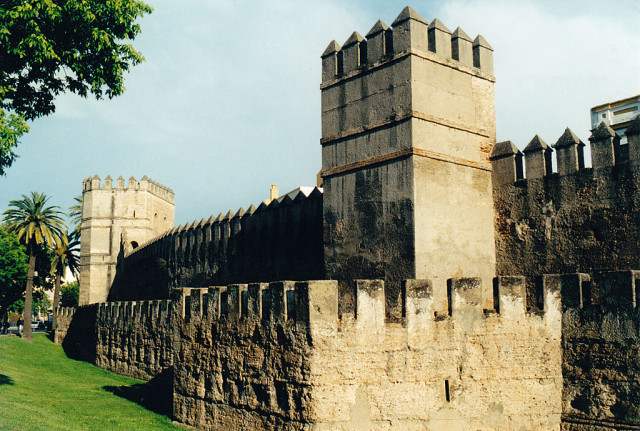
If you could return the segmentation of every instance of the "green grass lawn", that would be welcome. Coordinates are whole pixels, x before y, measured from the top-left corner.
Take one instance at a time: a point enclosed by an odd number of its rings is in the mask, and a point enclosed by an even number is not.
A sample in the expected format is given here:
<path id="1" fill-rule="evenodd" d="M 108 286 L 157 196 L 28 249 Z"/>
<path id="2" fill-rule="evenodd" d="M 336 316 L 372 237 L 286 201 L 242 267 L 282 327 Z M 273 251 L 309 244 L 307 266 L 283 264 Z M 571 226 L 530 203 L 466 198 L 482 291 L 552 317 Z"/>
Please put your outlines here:
<path id="1" fill-rule="evenodd" d="M 28 343 L 17 337 L 0 337 L 0 430 L 171 430 L 182 429 L 172 425 L 169 418 L 145 409 L 140 404 L 128 400 L 142 398 L 150 391 L 143 382 L 111 373 L 84 362 L 76 361 L 66 357 L 61 347 L 54 344 L 43 334 L 34 334 L 34 343 Z"/>

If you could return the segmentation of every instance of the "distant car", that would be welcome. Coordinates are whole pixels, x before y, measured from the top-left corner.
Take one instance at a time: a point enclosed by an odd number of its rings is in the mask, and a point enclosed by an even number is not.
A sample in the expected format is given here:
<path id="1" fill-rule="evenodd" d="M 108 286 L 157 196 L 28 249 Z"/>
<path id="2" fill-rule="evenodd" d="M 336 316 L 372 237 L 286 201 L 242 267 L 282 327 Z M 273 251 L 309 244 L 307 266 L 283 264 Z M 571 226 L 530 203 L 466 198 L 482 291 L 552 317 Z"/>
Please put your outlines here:
<path id="1" fill-rule="evenodd" d="M 33 321 L 32 320 L 31 325 L 32 330 L 37 329 L 38 329 L 39 322 L 37 321 Z"/>

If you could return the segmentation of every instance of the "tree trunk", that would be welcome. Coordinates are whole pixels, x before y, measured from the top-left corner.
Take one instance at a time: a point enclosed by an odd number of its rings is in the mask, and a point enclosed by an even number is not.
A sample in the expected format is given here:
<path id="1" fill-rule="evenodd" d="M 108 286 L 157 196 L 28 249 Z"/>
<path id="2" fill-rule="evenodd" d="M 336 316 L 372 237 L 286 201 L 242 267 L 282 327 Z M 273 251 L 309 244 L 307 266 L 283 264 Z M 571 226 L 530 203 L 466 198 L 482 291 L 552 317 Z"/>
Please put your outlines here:
<path id="1" fill-rule="evenodd" d="M 36 258 L 32 247 L 30 247 L 29 264 L 26 286 L 25 301 L 23 324 L 23 339 L 32 342 L 32 330 L 31 326 L 32 310 L 33 281 Z"/>
<path id="2" fill-rule="evenodd" d="M 59 303 L 60 294 L 61 274 L 59 270 L 56 273 L 54 293 L 53 304 L 53 309 L 52 324 L 51 331 L 52 339 L 55 339 L 55 334 L 57 330 L 57 315 Z"/>

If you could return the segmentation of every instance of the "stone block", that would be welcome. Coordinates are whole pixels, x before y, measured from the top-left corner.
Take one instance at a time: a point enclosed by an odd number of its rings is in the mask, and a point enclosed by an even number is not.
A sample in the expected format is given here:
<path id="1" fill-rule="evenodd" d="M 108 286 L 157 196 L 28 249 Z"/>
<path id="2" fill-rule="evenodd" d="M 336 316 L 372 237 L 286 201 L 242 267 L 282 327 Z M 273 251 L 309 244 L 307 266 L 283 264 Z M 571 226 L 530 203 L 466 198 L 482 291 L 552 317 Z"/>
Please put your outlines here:
<path id="1" fill-rule="evenodd" d="M 523 316 L 526 311 L 526 281 L 525 277 L 517 276 L 502 276 L 494 278 L 494 308 L 501 316 L 509 318 L 517 318 Z"/>
<path id="2" fill-rule="evenodd" d="M 447 292 L 449 307 L 449 312 L 450 316 L 454 317 L 459 314 L 477 315 L 482 314 L 482 280 L 479 278 L 452 278 L 447 280 Z"/>
<path id="3" fill-rule="evenodd" d="M 602 307 L 609 310 L 632 310 L 636 308 L 640 299 L 640 271 L 608 271 L 606 272 L 597 272 L 593 274 L 593 280 L 595 287 L 599 293 L 599 301 Z"/>

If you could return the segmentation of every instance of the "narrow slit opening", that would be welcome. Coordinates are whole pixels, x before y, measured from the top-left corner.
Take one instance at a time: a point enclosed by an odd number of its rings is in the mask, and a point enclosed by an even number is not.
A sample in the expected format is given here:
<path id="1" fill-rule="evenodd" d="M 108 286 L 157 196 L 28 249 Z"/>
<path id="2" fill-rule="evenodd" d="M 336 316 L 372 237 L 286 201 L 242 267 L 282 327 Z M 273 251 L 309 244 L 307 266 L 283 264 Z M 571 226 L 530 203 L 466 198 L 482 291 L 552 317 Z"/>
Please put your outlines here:
<path id="1" fill-rule="evenodd" d="M 449 380 L 445 380 L 445 396 L 446 402 L 450 402 L 450 389 Z"/>

